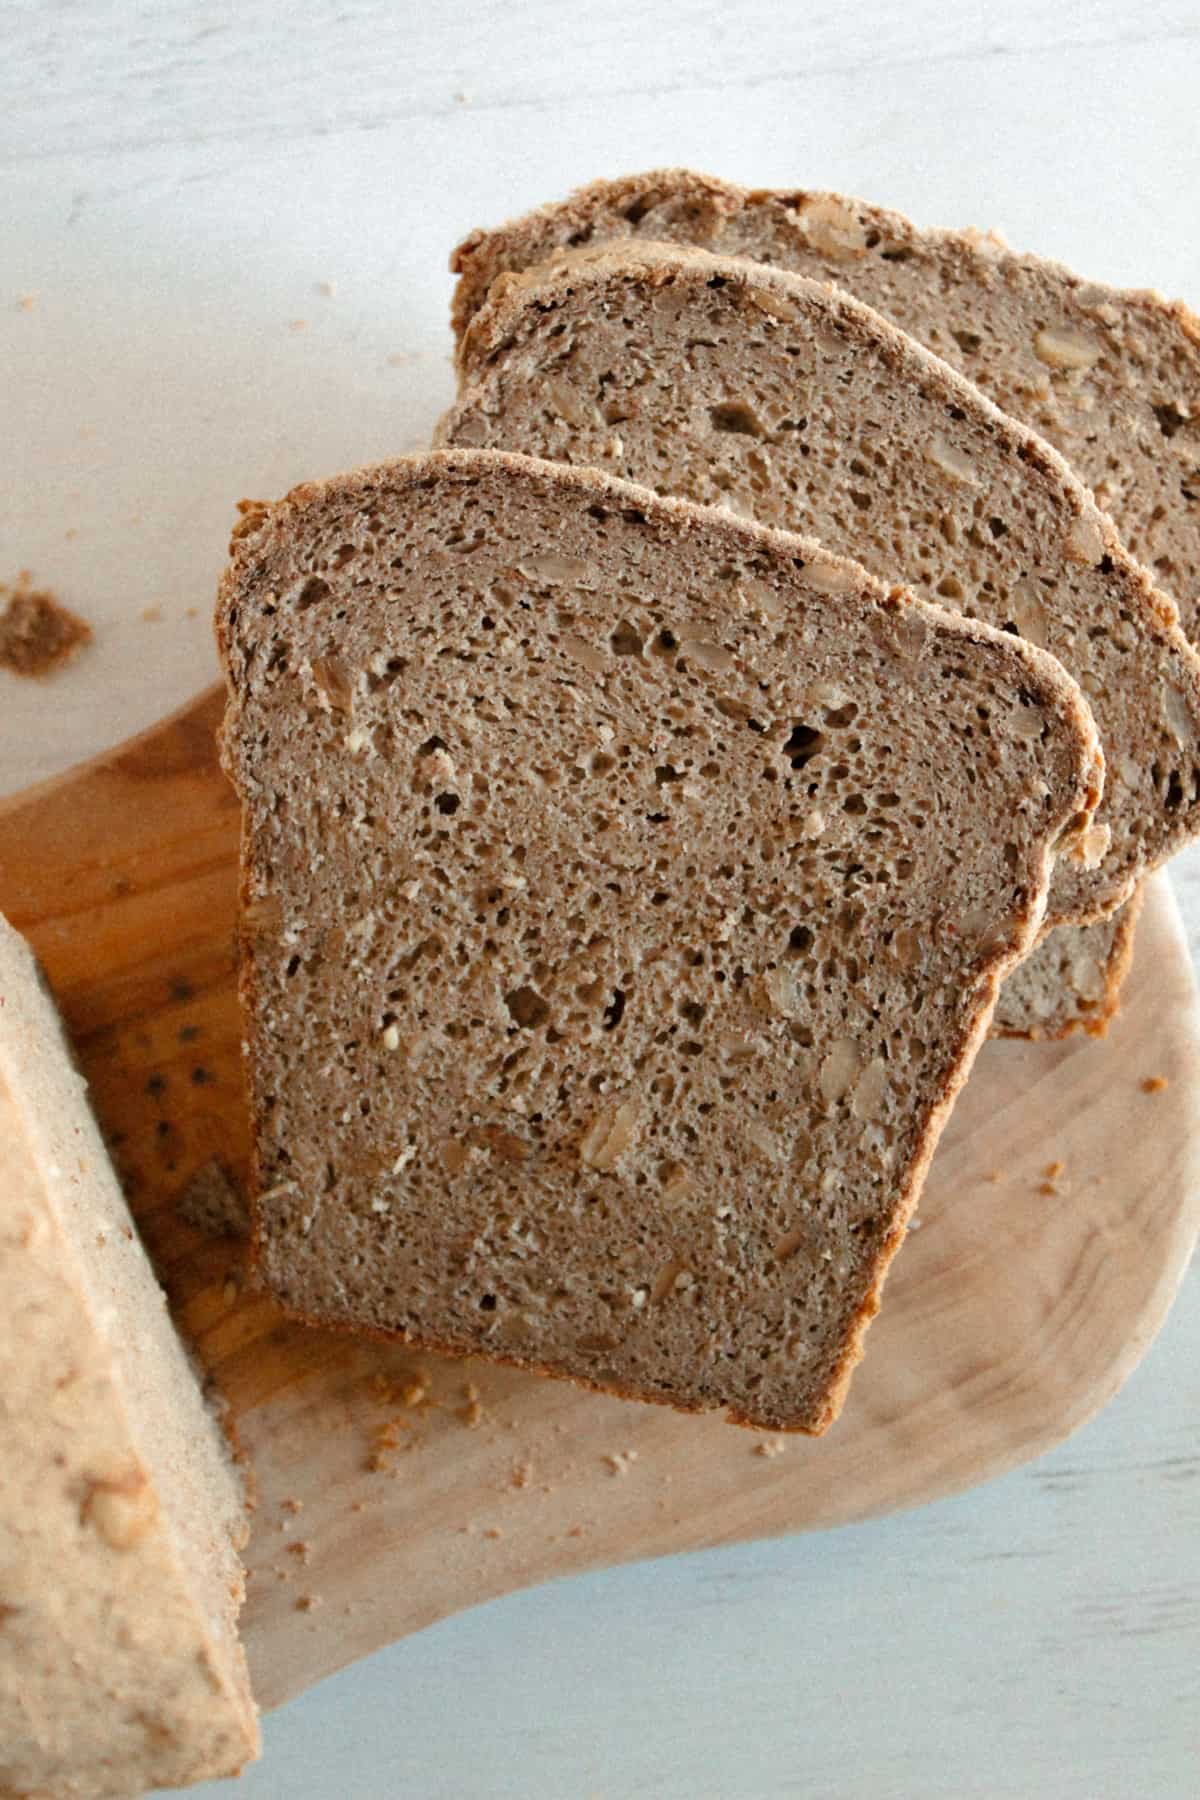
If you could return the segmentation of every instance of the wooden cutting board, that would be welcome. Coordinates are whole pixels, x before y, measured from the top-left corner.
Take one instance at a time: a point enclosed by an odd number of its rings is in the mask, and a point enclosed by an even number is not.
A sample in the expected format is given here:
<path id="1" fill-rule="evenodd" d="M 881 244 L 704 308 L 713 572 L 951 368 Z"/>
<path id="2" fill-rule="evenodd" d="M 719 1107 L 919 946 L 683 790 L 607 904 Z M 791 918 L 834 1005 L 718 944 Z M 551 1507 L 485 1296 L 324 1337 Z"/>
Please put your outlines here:
<path id="1" fill-rule="evenodd" d="M 206 1237 L 179 1220 L 175 1201 L 193 1173 L 216 1156 L 241 1180 L 248 1158 L 232 955 L 238 810 L 216 763 L 213 735 L 222 700 L 214 690 L 165 723 L 63 778 L 0 804 L 0 907 L 35 943 L 63 1008 L 142 1229 L 181 1325 L 227 1398 L 259 1489 L 244 1629 L 261 1702 L 276 1705 L 342 1665 L 456 1610 L 555 1576 L 625 1560 L 860 1519 L 954 1492 L 1034 1457 L 1086 1420 L 1116 1392 L 1160 1327 L 1190 1254 L 1200 1217 L 1200 1011 L 1180 925 L 1164 877 L 1151 884 L 1123 1014 L 1104 1042 L 987 1045 L 943 1139 L 913 1233 L 896 1263 L 843 1417 L 824 1440 L 776 1439 L 506 1370 L 369 1343 L 294 1325 L 246 1285 L 241 1241 Z"/>

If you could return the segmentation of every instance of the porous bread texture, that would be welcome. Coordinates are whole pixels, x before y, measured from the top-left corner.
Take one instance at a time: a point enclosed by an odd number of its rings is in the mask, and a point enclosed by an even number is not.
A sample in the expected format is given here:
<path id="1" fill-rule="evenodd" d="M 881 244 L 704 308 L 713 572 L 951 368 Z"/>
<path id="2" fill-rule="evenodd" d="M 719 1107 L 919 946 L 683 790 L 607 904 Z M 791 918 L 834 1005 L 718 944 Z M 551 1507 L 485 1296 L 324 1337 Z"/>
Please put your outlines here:
<path id="1" fill-rule="evenodd" d="M 888 316 L 973 381 L 1004 410 L 1035 428 L 1061 451 L 1113 517 L 1124 542 L 1178 603 L 1186 636 L 1200 639 L 1200 327 L 1189 308 L 1148 291 L 1122 290 L 1084 279 L 1057 262 L 1012 251 L 996 232 L 922 230 L 898 213 L 845 196 L 812 190 L 749 190 L 677 168 L 597 182 L 497 230 L 473 232 L 456 250 L 453 322 L 459 338 L 495 279 L 582 244 L 636 237 L 680 242 L 772 263 L 844 287 Z M 1038 1035 L 1057 1035 L 1114 1014 L 1133 943 L 1101 924 L 1075 957 L 1104 969 L 1104 996 L 1093 1008 L 1082 997 L 1075 1013 L 1064 991 L 1054 1034 L 1032 1009 L 1029 1020 Z M 996 1014 L 1017 1026 L 1026 1001 L 1045 1000 L 1061 950 L 1047 942 L 1011 976 Z"/>
<path id="2" fill-rule="evenodd" d="M 1078 1031 L 1102 1037 L 1119 1009 L 1119 993 L 1132 960 L 1136 926 L 1145 891 L 1139 886 L 1130 900 L 1109 919 L 1085 927 L 1062 927 L 1048 934 L 1003 983 L 992 1022 L 992 1034 L 998 1036 L 1057 1039 Z"/>
<path id="3" fill-rule="evenodd" d="M 257 1722 L 235 1624 L 244 1581 L 236 1551 L 247 1536 L 243 1492 L 124 1203 L 51 1001 L 24 941 L 0 918 L 0 1363 L 0 1451 L 4 1467 L 0 1516 L 0 1793 L 107 1800 L 234 1773 L 258 1751 Z"/>
<path id="4" fill-rule="evenodd" d="M 774 1427 L 821 1431 L 835 1415 L 942 1124 L 986 1027 L 998 981 L 1037 931 L 1054 847 L 1096 803 L 1099 747 L 1082 698 L 1055 662 L 1027 645 L 909 598 L 811 543 L 584 472 L 499 453 L 462 451 L 402 461 L 301 488 L 240 524 L 218 602 L 218 635 L 230 691 L 222 754 L 243 802 L 242 978 L 257 1162 L 256 1249 L 263 1276 L 283 1304 L 305 1317 L 510 1361 L 624 1394 Z"/>
<path id="5" fill-rule="evenodd" d="M 806 190 L 749 190 L 678 168 L 595 183 L 496 230 L 474 232 L 453 252 L 452 267 L 459 275 L 452 316 L 460 338 L 497 276 L 544 262 L 566 248 L 624 238 L 675 242 L 760 261 L 848 289 L 962 372 L 1004 410 L 1035 429 L 1064 455 L 1115 519 L 1127 549 L 1152 570 L 1159 585 L 1176 597 L 1188 637 L 1200 637 L 1200 325 L 1187 307 L 1151 292 L 1124 290 L 1085 280 L 1056 262 L 1012 251 L 995 233 L 920 229 L 900 214 L 840 195 Z"/>
<path id="6" fill-rule="evenodd" d="M 1122 548 L 1110 523 L 1056 452 L 881 316 L 844 293 L 760 264 L 671 246 L 638 244 L 577 252 L 569 266 L 529 270 L 477 312 L 468 333 L 473 380 L 438 430 L 444 443 L 504 447 L 607 470 L 664 492 L 722 504 L 761 521 L 806 531 L 885 578 L 895 570 L 921 595 L 1047 647 L 1084 688 L 1097 720 L 1106 759 L 1105 798 L 1083 855 L 1058 863 L 1046 923 L 1083 924 L 1113 912 L 1139 879 L 1200 831 L 1200 660 L 1179 631 L 1173 606 Z"/>

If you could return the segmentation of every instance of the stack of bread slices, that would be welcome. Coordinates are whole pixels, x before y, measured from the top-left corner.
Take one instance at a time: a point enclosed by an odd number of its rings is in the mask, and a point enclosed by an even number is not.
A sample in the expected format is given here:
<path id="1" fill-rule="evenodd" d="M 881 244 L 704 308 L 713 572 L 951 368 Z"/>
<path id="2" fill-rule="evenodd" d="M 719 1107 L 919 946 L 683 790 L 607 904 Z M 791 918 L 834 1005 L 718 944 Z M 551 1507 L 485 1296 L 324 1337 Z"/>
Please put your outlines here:
<path id="1" fill-rule="evenodd" d="M 1200 824 L 1200 663 L 1179 622 L 1196 595 L 1200 342 L 1183 308 L 1094 285 L 978 234 L 922 233 L 894 214 L 826 194 L 749 192 L 679 171 L 599 184 L 496 231 L 475 233 L 455 252 L 459 390 L 433 453 L 299 488 L 276 505 L 245 507 L 217 608 L 229 694 L 223 754 L 243 801 L 243 990 L 258 1172 L 257 1251 L 265 1280 L 295 1314 L 518 1363 L 616 1392 L 778 1429 L 820 1432 L 835 1418 L 945 1118 L 987 1029 L 1031 1037 L 1105 1029 L 1130 958 L 1140 885 Z"/>

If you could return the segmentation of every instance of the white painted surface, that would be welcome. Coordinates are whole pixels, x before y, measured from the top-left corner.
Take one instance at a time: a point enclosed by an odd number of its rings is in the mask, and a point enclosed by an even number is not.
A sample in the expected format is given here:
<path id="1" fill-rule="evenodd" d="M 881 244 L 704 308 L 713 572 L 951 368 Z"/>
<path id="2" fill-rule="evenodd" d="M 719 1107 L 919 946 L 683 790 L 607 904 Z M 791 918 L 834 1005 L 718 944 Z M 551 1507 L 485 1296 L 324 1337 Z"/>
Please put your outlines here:
<path id="1" fill-rule="evenodd" d="M 200 3 L 196 0 L 7 0 L 0 17 L 0 581 L 26 566 L 95 624 L 96 648 L 52 686 L 0 685 L 0 791 L 26 784 L 151 721 L 215 674 L 207 613 L 236 497 L 275 494 L 294 480 L 420 445 L 449 394 L 446 255 L 459 236 L 600 174 L 686 162 L 741 181 L 838 187 L 901 207 L 925 223 L 1001 225 L 1014 243 L 1057 256 L 1096 276 L 1200 298 L 1195 94 L 1200 86 L 1200 15 L 1184 0 L 866 4 L 613 0 L 605 7 L 570 4 Z M 243 1785 L 249 1800 L 347 1800 L 806 1795 L 806 1800 L 1188 1800 L 1200 1790 L 1200 1295 L 1194 1273 L 1151 1357 L 1102 1418 L 1042 1463 L 965 1497 L 869 1527 L 614 1572 L 518 1597 L 442 1625 L 341 1676 L 267 1721 L 267 1759 Z M 1185 912 L 1200 950 L 1200 851 L 1175 865 Z"/>

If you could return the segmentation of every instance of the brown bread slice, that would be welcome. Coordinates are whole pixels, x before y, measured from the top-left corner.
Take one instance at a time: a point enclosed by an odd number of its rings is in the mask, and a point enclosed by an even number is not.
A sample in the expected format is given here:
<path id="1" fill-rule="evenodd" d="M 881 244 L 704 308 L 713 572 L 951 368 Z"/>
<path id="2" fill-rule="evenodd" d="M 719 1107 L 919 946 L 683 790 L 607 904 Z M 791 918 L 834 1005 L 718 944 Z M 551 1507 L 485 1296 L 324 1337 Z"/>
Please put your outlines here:
<path id="1" fill-rule="evenodd" d="M 812 544 L 588 472 L 468 450 L 403 461 L 305 487 L 242 522 L 218 603 L 218 633 L 230 690 L 223 755 L 243 801 L 243 978 L 257 1162 L 256 1249 L 269 1287 L 299 1315 L 512 1361 L 622 1393 L 774 1427 L 820 1431 L 834 1416 L 941 1127 L 986 1026 L 998 982 L 1037 930 L 1054 844 L 1079 830 L 1098 793 L 1098 742 L 1080 695 L 1055 661 L 1028 645 L 915 600 Z"/>
<path id="2" fill-rule="evenodd" d="M 879 314 L 837 290 L 761 265 L 672 246 L 638 244 L 578 252 L 569 266 L 543 267 L 511 279 L 473 320 L 467 340 L 474 379 L 439 429 L 444 442 L 509 448 L 608 470 L 654 487 L 808 533 L 883 576 L 897 568 L 918 592 L 1050 648 L 1088 693 L 1106 754 L 1106 789 L 1087 857 L 1059 862 L 1047 912 L 1047 924 L 1085 923 L 1113 912 L 1139 879 L 1200 831 L 1200 661 L 1178 629 L 1174 607 L 1124 551 L 1108 521 L 1058 454 Z"/>
<path id="3" fill-rule="evenodd" d="M 204 1403 L 200 1382 L 170 1322 L 164 1297 L 133 1227 L 53 1006 L 25 942 L 0 918 L 0 1405 L 0 1793 L 105 1800 L 236 1773 L 258 1750 L 257 1721 L 236 1626 L 244 1579 L 236 1552 L 246 1537 L 244 1498 L 219 1427 Z"/>
<path id="4" fill-rule="evenodd" d="M 992 1035 L 1054 1040 L 1081 1030 L 1092 1036 L 1103 1036 L 1119 1007 L 1119 992 L 1132 961 L 1136 928 L 1145 890 L 1140 886 L 1129 901 L 1109 919 L 1087 926 L 1058 928 L 1047 935 L 1003 983 L 992 1022 Z"/>
<path id="5" fill-rule="evenodd" d="M 841 285 L 881 311 L 979 385 L 1001 408 L 1034 427 L 1064 454 L 1112 515 L 1128 549 L 1152 567 L 1157 583 L 1177 600 L 1188 638 L 1200 639 L 1200 327 L 1188 308 L 1151 292 L 1122 290 L 1085 280 L 1053 261 L 1012 252 L 995 232 L 921 230 L 900 214 L 845 196 L 807 190 L 748 190 L 679 168 L 599 182 L 494 231 L 476 231 L 453 253 L 452 268 L 460 274 L 453 305 L 454 328 L 460 337 L 496 277 L 582 244 L 633 237 L 679 242 L 764 261 Z M 1120 983 L 1132 955 L 1131 914 L 1124 929 L 1100 924 L 1071 961 L 1103 970 L 1104 994 L 1093 1009 L 1082 996 L 1075 1012 L 1064 992 L 1053 1033 L 1038 1014 L 1063 953 L 1047 941 L 1010 977 L 996 1013 L 1016 1030 L 1025 1016 L 1041 1035 L 1060 1035 L 1080 1024 L 1092 1031 L 1116 1010 Z"/>

